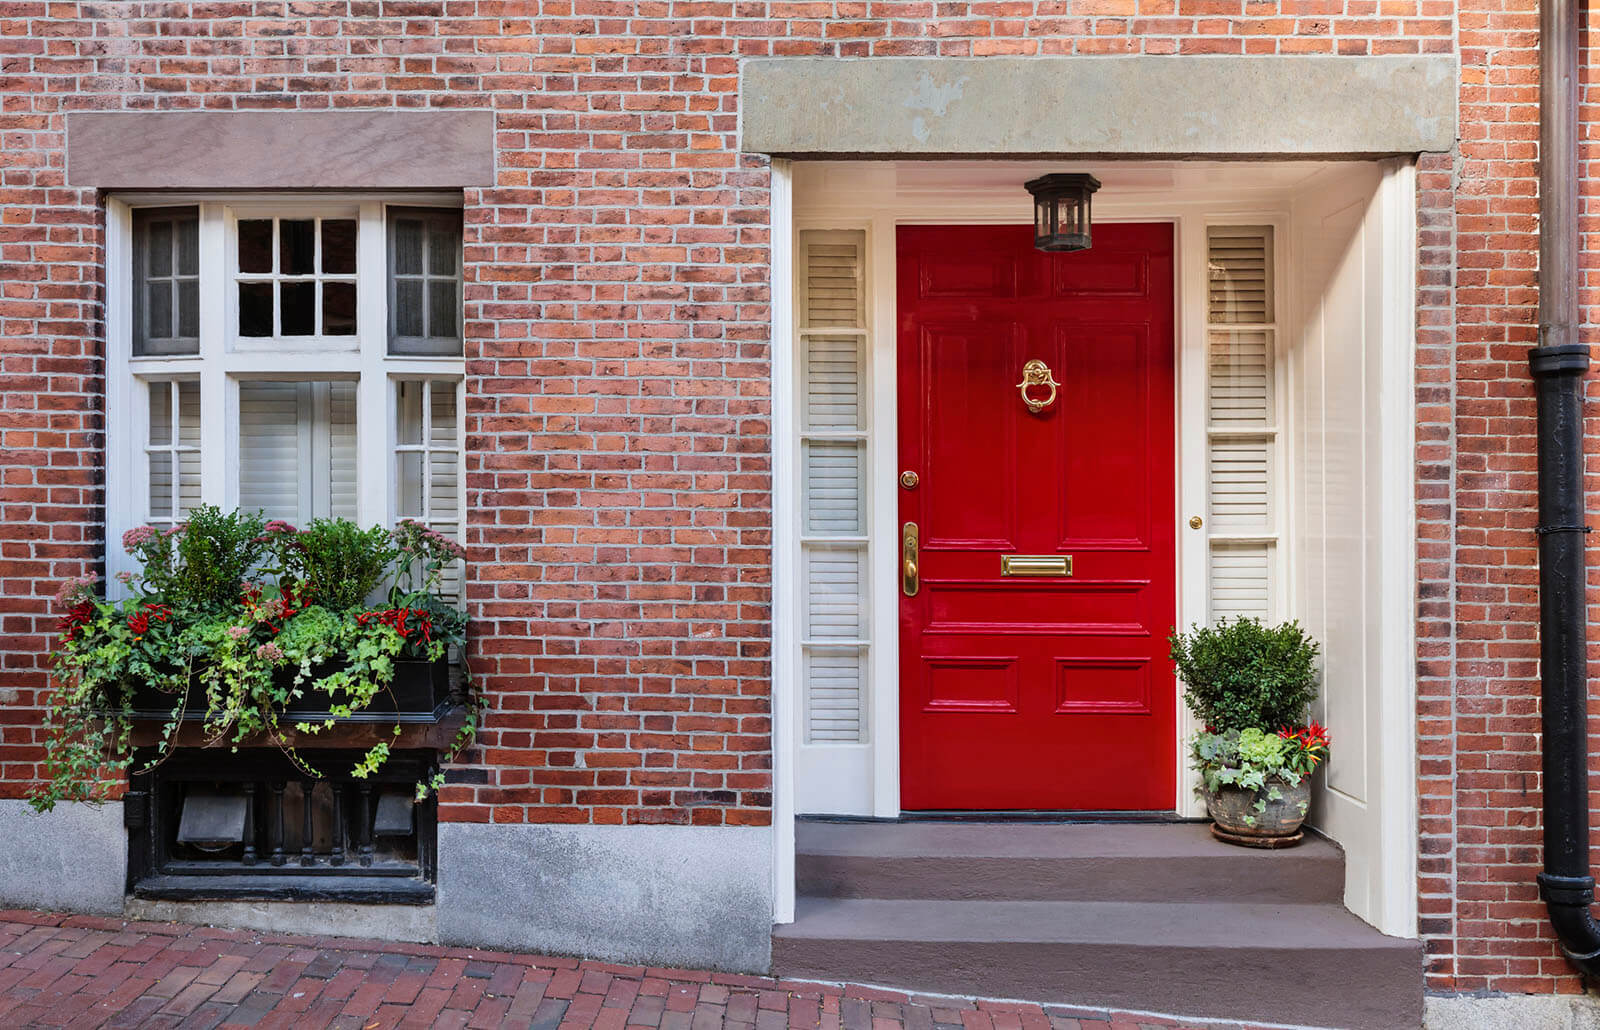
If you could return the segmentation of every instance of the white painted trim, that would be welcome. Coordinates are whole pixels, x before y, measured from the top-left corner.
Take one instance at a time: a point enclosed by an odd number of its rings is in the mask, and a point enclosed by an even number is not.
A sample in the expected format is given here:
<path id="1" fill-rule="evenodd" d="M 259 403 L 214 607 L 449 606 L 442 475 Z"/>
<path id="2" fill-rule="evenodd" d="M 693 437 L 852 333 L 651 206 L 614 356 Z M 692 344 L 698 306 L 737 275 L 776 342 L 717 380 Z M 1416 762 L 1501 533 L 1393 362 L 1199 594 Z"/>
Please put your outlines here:
<path id="1" fill-rule="evenodd" d="M 1209 522 L 1208 484 L 1205 472 L 1208 459 L 1208 365 L 1206 313 L 1204 304 L 1184 305 L 1184 299 L 1207 296 L 1207 240 L 1204 219 L 1178 216 L 1175 229 L 1175 313 L 1177 401 L 1176 442 L 1178 511 L 1174 513 L 1177 529 L 1177 627 L 1208 621 L 1210 538 L 1208 525 L 1197 531 L 1190 528 L 1187 521 L 1196 515 Z M 1184 817 L 1199 818 L 1206 815 L 1204 801 L 1194 792 L 1199 778 L 1190 766 L 1188 741 L 1201 727 L 1182 699 L 1180 683 L 1177 709 L 1175 810 Z M 1185 470 L 1199 470 L 1199 474 L 1183 475 Z"/>
<path id="2" fill-rule="evenodd" d="M 1379 193 L 1386 275 L 1380 302 L 1384 324 L 1377 403 L 1388 446 L 1381 449 L 1379 479 L 1383 503 L 1379 533 L 1379 607 L 1381 623 L 1395 630 L 1384 636 L 1378 659 L 1380 682 L 1392 686 L 1380 692 L 1381 762 L 1386 774 L 1379 779 L 1379 898 L 1374 922 L 1380 930 L 1397 936 L 1417 935 L 1418 800 L 1415 785 L 1416 753 L 1416 628 L 1417 552 L 1415 506 L 1416 436 L 1415 404 L 1416 316 L 1416 168 L 1410 160 L 1386 161 Z"/>
<path id="3" fill-rule="evenodd" d="M 869 570 L 869 636 L 873 643 L 869 679 L 872 690 L 868 700 L 872 733 L 869 737 L 872 788 L 870 815 L 888 819 L 900 815 L 900 701 L 899 617 L 900 597 L 898 402 L 898 341 L 895 300 L 898 278 L 895 224 L 892 219 L 874 218 L 867 226 L 867 289 L 871 350 L 867 358 L 869 379 L 867 419 L 869 534 L 880 546 L 869 548 L 872 564 Z"/>
<path id="4" fill-rule="evenodd" d="M 799 582 L 800 533 L 795 391 L 798 387 L 795 366 L 797 341 L 794 329 L 795 263 L 791 165 L 785 160 L 772 162 L 770 212 L 772 420 L 772 619 L 771 666 L 773 765 L 773 922 L 793 923 L 795 903 L 795 753 L 801 731 L 798 709 L 800 654 L 795 584 Z"/>
<path id="5" fill-rule="evenodd" d="M 146 399 L 138 387 L 139 379 L 196 379 L 201 386 L 201 502 L 229 509 L 238 506 L 239 386 L 241 380 L 344 380 L 357 382 L 357 520 L 364 524 L 387 524 L 393 517 L 391 481 L 394 475 L 392 380 L 396 377 L 451 381 L 457 390 L 460 446 L 465 442 L 464 357 L 391 356 L 387 355 L 387 205 L 450 207 L 462 204 L 458 192 L 178 194 L 127 193 L 108 197 L 107 268 L 107 572 L 133 571 L 132 563 L 118 552 L 121 533 L 147 519 Z M 357 217 L 358 332 L 355 338 L 237 339 L 237 250 L 235 226 L 239 216 L 295 215 Z M 132 357 L 132 212 L 138 206 L 170 206 L 185 203 L 199 207 L 200 313 L 198 354 Z M 466 512 L 465 460 L 459 478 L 459 512 Z"/>
<path id="6" fill-rule="evenodd" d="M 132 208 L 115 198 L 108 198 L 106 213 L 106 348 L 105 371 L 106 409 L 106 537 L 104 541 L 108 598 L 124 595 L 116 579 L 118 573 L 138 571 L 136 565 L 121 548 L 122 534 L 135 526 L 130 506 L 115 504 L 114 499 L 132 495 L 136 482 L 148 483 L 148 473 L 141 476 L 142 448 L 134 447 L 135 429 L 142 420 L 135 401 L 140 394 L 129 371 L 132 342 Z"/>
<path id="7" fill-rule="evenodd" d="M 358 380 L 356 401 L 357 521 L 364 525 L 383 523 L 392 516 L 395 472 L 394 450 L 396 417 L 394 389 L 390 375 L 364 375 Z M 384 268 L 383 289 L 358 289 L 357 314 L 358 365 L 384 367 L 392 374 L 394 369 L 385 362 L 388 330 L 387 237 L 386 215 L 381 201 L 362 202 L 358 212 L 357 270 Z M 455 371 L 459 375 L 464 364 L 457 361 Z M 375 412 L 381 413 L 381 419 L 370 416 Z M 385 474 L 372 474 L 381 468 Z"/>

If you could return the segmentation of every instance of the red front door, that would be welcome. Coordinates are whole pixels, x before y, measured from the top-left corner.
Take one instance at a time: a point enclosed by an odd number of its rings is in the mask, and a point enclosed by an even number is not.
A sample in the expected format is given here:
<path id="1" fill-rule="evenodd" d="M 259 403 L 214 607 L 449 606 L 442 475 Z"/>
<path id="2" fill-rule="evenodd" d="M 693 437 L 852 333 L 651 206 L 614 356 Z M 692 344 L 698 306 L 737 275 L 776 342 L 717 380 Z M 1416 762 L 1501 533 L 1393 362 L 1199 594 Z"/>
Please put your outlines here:
<path id="1" fill-rule="evenodd" d="M 900 524 L 917 524 L 916 595 L 901 568 L 901 806 L 908 810 L 1172 810 L 1175 806 L 1175 690 L 1165 639 L 1175 619 L 1173 248 L 1170 225 L 1096 225 L 1091 251 L 1051 255 L 1034 250 L 1031 226 L 901 227 L 898 234 L 899 467 L 917 478 L 900 489 Z M 1031 359 L 1043 361 L 1059 385 L 1054 403 L 1032 412 L 1018 390 Z M 1034 384 L 1027 396 L 1044 402 L 1050 387 Z"/>

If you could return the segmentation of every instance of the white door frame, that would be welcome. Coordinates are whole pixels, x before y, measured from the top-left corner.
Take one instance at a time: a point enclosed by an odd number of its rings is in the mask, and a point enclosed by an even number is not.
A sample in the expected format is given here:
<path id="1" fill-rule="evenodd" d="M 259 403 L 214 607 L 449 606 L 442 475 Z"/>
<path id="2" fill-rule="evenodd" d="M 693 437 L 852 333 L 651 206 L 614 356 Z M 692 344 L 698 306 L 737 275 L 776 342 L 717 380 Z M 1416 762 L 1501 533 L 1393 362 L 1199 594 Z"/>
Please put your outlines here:
<path id="1" fill-rule="evenodd" d="M 1020 183 L 1044 171 L 1071 170 L 1083 162 L 944 162 L 945 169 L 977 171 L 975 183 L 919 181 L 892 162 L 833 162 L 798 165 L 778 161 L 773 172 L 773 326 L 774 556 L 773 643 L 775 916 L 778 923 L 793 920 L 793 852 L 799 781 L 847 800 L 829 813 L 891 819 L 900 815 L 898 697 L 898 540 L 895 228 L 907 224 L 1019 224 L 1029 222 L 1030 202 Z M 866 741 L 857 745 L 805 745 L 800 732 L 800 648 L 796 622 L 800 565 L 795 414 L 798 405 L 793 315 L 797 239 L 807 229 L 857 229 L 865 232 L 870 322 L 867 521 L 870 541 L 869 688 Z M 1249 175 L 1265 166 L 1097 162 L 1095 171 L 1120 163 L 1134 181 L 1148 172 L 1152 187 L 1105 191 L 1095 199 L 1095 221 L 1170 222 L 1175 232 L 1176 491 L 1178 626 L 1207 620 L 1209 538 L 1186 525 L 1192 515 L 1206 516 L 1206 335 L 1204 303 L 1185 303 L 1206 296 L 1205 226 L 1215 222 L 1274 225 L 1276 232 L 1276 282 L 1288 289 L 1288 205 L 1295 187 L 1320 170 L 1307 162 L 1289 168 L 1275 181 L 1240 186 L 1234 175 Z M 1283 440 L 1292 421 L 1285 390 L 1291 333 L 1278 331 L 1275 373 L 1279 414 L 1274 618 L 1287 618 L 1292 594 L 1286 534 L 1293 523 L 1290 456 Z M 1174 748 L 1178 756 L 1173 809 L 1185 817 L 1205 814 L 1195 795 L 1184 742 L 1197 727 L 1180 700 Z M 1294 299 L 1280 292 L 1279 327 L 1292 319 Z M 1415 874 L 1398 866 L 1384 875 L 1401 879 L 1410 893 Z"/>

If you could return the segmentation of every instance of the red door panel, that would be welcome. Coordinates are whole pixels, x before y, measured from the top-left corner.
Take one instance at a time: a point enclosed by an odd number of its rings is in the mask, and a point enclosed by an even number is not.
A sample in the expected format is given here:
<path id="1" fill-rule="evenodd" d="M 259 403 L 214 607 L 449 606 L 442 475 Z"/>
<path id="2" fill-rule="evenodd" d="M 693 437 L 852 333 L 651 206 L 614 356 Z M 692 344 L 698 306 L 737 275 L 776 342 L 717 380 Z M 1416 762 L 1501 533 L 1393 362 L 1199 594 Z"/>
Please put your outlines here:
<path id="1" fill-rule="evenodd" d="M 920 586 L 915 597 L 901 596 L 901 708 L 902 806 L 908 810 L 1172 810 L 1176 798 L 1175 688 L 1165 638 L 1175 619 L 1173 257 L 1170 225 L 1103 225 L 1090 252 L 1049 255 L 1033 250 L 1031 226 L 901 227 L 898 233 L 899 432 L 901 469 L 918 473 L 918 486 L 900 491 L 900 519 L 920 526 Z M 1060 384 L 1055 404 L 1031 414 L 1019 394 L 1023 365 L 1032 357 L 1045 361 Z M 1002 555 L 1071 555 L 1068 576 L 1002 576 Z"/>

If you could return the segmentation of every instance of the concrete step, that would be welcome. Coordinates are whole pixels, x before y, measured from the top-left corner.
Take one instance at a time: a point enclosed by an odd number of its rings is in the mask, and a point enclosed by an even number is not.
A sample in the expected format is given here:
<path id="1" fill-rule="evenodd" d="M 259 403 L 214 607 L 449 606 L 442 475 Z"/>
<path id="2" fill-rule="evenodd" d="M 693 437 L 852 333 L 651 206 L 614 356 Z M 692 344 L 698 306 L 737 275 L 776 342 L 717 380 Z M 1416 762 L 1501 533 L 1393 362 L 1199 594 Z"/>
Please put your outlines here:
<path id="1" fill-rule="evenodd" d="M 775 927 L 772 959 L 780 977 L 873 983 L 907 990 L 1172 1013 L 1181 1016 L 1380 1030 L 1420 1026 L 1422 1005 L 1421 942 L 1386 937 L 1334 904 L 1195 902 L 926 900 L 801 897 L 794 923 Z"/>
<path id="2" fill-rule="evenodd" d="M 1344 882 L 1342 852 L 1327 840 L 1310 834 L 1299 847 L 1277 851 L 1246 849 L 1217 842 L 1204 824 L 1072 824 L 932 822 L 877 823 L 804 820 L 797 822 L 797 895 L 830 898 L 1175 902 L 1341 903 Z"/>

